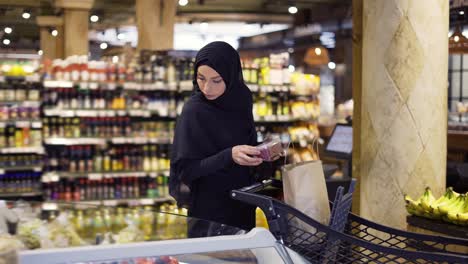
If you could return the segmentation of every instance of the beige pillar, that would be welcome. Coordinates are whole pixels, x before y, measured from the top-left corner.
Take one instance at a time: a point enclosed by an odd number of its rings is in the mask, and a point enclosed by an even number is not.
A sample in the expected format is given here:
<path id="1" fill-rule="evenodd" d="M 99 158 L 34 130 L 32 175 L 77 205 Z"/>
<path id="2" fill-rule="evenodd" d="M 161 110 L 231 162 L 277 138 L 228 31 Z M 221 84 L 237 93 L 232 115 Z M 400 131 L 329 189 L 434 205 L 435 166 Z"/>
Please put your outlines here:
<path id="1" fill-rule="evenodd" d="M 360 195 L 360 212 L 362 216 L 386 225 L 404 228 L 406 212 L 404 207 L 403 194 L 408 194 L 415 198 L 419 197 L 428 185 L 436 195 L 441 195 L 445 189 L 446 169 L 448 40 L 449 14 L 449 2 L 445 0 L 426 0 L 422 5 L 418 1 L 396 0 L 363 0 L 362 62 L 362 91 L 361 98 L 355 98 L 361 108 L 359 141 L 355 143 L 360 145 L 360 159 L 359 164 L 361 186 Z"/>
<path id="2" fill-rule="evenodd" d="M 94 0 L 56 0 L 55 4 L 56 6 L 64 9 L 64 33 L 65 45 L 64 49 L 65 57 L 73 55 L 88 55 L 89 47 L 88 33 L 89 19 L 89 10 L 93 7 Z"/>
<path id="3" fill-rule="evenodd" d="M 40 28 L 40 48 L 43 52 L 43 58 L 51 59 L 52 60 L 58 58 L 63 58 L 64 54 L 64 49 L 63 26 L 63 20 L 61 17 L 51 16 L 38 16 L 36 21 Z M 54 37 L 51 33 L 50 29 L 55 29 L 58 31 L 58 35 Z"/>
<path id="4" fill-rule="evenodd" d="M 166 50 L 173 49 L 174 45 L 174 27 L 177 4 L 176 0 L 136 0 L 136 14 L 138 33 L 138 43 L 137 50 Z"/>

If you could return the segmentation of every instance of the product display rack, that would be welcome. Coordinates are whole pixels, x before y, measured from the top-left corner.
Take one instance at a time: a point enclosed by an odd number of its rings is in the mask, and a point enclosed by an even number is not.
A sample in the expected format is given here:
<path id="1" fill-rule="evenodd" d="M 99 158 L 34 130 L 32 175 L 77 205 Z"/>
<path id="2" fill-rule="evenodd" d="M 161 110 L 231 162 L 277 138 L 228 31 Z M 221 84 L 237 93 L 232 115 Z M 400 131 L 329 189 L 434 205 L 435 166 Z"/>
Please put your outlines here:
<path id="1" fill-rule="evenodd" d="M 185 102 L 191 94 L 193 89 L 192 70 L 193 63 L 193 59 L 187 59 L 181 64 L 176 64 L 176 77 L 169 77 L 170 65 L 148 66 L 148 61 L 140 60 L 133 72 L 123 77 L 117 75 L 116 79 L 107 71 L 97 79 L 81 80 L 48 79 L 42 82 L 22 85 L 31 85 L 43 95 L 37 100 L 28 100 L 22 103 L 11 95 L 7 99 L 15 99 L 6 102 L 14 105 L 41 106 L 39 118 L 23 118 L 0 120 L 0 128 L 13 125 L 42 131 L 41 146 L 29 147 L 10 147 L 0 148 L 0 154 L 11 155 L 34 153 L 45 156 L 44 162 L 40 164 L 7 166 L 5 171 L 26 171 L 42 172 L 43 189 L 55 182 L 59 184 L 62 195 L 69 188 L 69 193 L 73 193 L 81 188 L 80 180 L 85 179 L 92 181 L 103 179 L 126 179 L 127 184 L 133 184 L 133 178 L 145 178 L 159 180 L 156 185 L 167 184 L 169 152 L 173 137 L 175 121 Z M 293 142 L 296 148 L 302 148 L 310 152 L 310 145 L 318 136 L 317 121 L 319 112 L 309 112 L 318 107 L 318 90 L 311 92 L 304 92 L 289 82 L 273 84 L 262 83 L 259 79 L 257 83 L 246 82 L 254 97 L 254 114 L 257 131 L 257 141 L 263 141 L 266 135 L 279 136 L 285 144 Z M 124 152 L 133 157 L 135 152 L 139 158 L 130 162 Z M 53 78 L 67 75 L 55 73 L 48 76 Z M 45 201 L 54 202 L 48 196 L 44 193 Z M 163 56 L 163 60 L 167 62 L 175 59 Z M 141 197 L 145 199 L 167 199 L 167 197 L 153 198 Z M 149 64 L 155 65 L 152 56 Z M 299 110 L 295 109 L 296 104 L 301 104 Z M 158 179 L 162 175 L 166 180 Z M 313 157 L 308 154 L 305 159 Z M 104 181 L 105 187 L 110 184 Z M 20 93 L 20 99 L 25 96 Z"/>

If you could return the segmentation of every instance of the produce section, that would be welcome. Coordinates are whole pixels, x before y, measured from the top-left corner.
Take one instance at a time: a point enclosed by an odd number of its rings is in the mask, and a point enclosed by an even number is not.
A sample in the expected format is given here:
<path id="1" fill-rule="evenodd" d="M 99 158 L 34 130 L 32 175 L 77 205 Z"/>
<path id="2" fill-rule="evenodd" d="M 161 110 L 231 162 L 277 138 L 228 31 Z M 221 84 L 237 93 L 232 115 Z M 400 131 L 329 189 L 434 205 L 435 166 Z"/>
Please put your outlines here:
<path id="1" fill-rule="evenodd" d="M 407 195 L 405 195 L 406 208 L 409 214 L 436 220 L 440 220 L 457 225 L 468 226 L 468 201 L 467 194 L 460 194 L 456 192 L 451 188 L 448 188 L 444 195 L 436 199 L 433 195 L 429 187 L 427 187 L 423 195 L 415 201 Z"/>

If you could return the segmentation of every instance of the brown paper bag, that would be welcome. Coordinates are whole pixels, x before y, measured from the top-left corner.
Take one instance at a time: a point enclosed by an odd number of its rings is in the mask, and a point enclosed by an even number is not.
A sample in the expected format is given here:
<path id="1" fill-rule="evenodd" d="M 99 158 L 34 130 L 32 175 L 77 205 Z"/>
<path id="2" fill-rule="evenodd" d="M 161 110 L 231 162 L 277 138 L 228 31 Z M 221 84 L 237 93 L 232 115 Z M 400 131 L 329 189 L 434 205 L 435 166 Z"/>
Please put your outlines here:
<path id="1" fill-rule="evenodd" d="M 315 160 L 282 166 L 282 171 L 284 198 L 285 202 L 289 205 L 295 208 L 317 221 L 328 226 L 330 217 L 330 211 L 327 190 L 321 160 Z M 298 227 L 308 232 L 315 233 L 315 229 L 311 228 L 310 226 L 298 223 Z"/>

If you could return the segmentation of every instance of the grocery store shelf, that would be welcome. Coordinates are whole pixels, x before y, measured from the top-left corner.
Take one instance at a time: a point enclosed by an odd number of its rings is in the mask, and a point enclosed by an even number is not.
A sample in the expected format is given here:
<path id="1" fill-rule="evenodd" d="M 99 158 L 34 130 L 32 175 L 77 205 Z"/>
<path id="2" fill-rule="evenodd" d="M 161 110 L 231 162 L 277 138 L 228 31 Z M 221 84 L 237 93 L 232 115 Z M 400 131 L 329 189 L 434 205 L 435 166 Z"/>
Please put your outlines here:
<path id="1" fill-rule="evenodd" d="M 289 92 L 290 90 L 290 85 L 265 85 L 251 84 L 247 84 L 248 88 L 253 92 L 263 92 L 267 93 L 280 92 Z"/>
<path id="2" fill-rule="evenodd" d="M 42 128 L 42 121 L 39 119 L 18 119 L 14 120 L 0 121 L 0 127 L 13 126 L 20 128 L 30 127 L 31 128 L 38 128 L 36 129 Z"/>
<path id="3" fill-rule="evenodd" d="M 293 118 L 289 116 L 266 116 L 264 117 L 256 118 L 255 121 L 257 123 L 284 123 L 303 122 L 307 122 L 316 121 L 316 118 L 310 117 L 312 118 Z"/>
<path id="4" fill-rule="evenodd" d="M 1 148 L 0 151 L 1 154 L 18 154 L 27 153 L 40 154 L 44 154 L 44 148 L 42 147 L 14 147 L 10 148 Z"/>
<path id="5" fill-rule="evenodd" d="M 154 138 L 134 137 L 117 137 L 109 139 L 111 140 L 109 141 L 114 144 L 171 144 L 172 140 L 168 138 Z"/>
<path id="6" fill-rule="evenodd" d="M 69 81 L 57 81 L 47 80 L 49 81 L 44 81 L 43 84 L 44 88 L 72 88 L 73 86 L 73 82 Z"/>
<path id="7" fill-rule="evenodd" d="M 123 88 L 126 90 L 147 91 L 177 91 L 177 84 L 176 82 L 166 83 L 162 82 L 148 83 L 143 83 L 127 82 L 123 84 Z"/>
<path id="8" fill-rule="evenodd" d="M 22 100 L 20 101 L 0 101 L 0 105 L 21 105 L 27 107 L 40 107 L 41 103 L 41 101 L 37 100 Z"/>
<path id="9" fill-rule="evenodd" d="M 171 196 L 166 197 L 154 198 L 136 198 L 124 199 L 102 200 L 98 200 L 76 201 L 59 201 L 61 200 L 53 201 L 48 201 L 42 204 L 42 210 L 56 210 L 62 206 L 68 206 L 72 205 L 76 207 L 97 206 L 107 206 L 128 205 L 132 206 L 147 205 L 152 205 L 156 203 L 165 202 L 171 202 L 175 200 Z"/>
<path id="10" fill-rule="evenodd" d="M 49 172 L 43 174 L 42 178 L 44 182 L 52 182 L 59 181 L 60 178 L 75 178 L 86 177 L 92 180 L 99 180 L 105 178 L 133 177 L 146 177 L 144 176 L 156 177 L 162 174 L 169 177 L 169 170 L 160 170 L 158 171 L 153 171 L 149 172 L 141 171 L 133 171 L 111 172 L 77 172 L 73 173 L 69 172 Z"/>
<path id="11" fill-rule="evenodd" d="M 66 146 L 73 145 L 103 145 L 109 142 L 113 144 L 171 144 L 172 140 L 167 138 L 154 138 L 132 137 L 125 137 L 103 138 L 85 138 L 87 137 L 79 138 L 72 138 L 54 137 L 44 139 L 44 144 L 49 145 L 68 145 Z"/>
<path id="12" fill-rule="evenodd" d="M 145 117 L 150 117 L 154 116 L 166 119 L 174 120 L 176 117 L 166 116 L 160 116 L 158 110 L 136 109 L 122 109 L 118 110 L 110 109 L 68 109 L 52 108 L 44 109 L 44 115 L 47 116 L 73 117 L 109 117 L 122 116 Z"/>
<path id="13" fill-rule="evenodd" d="M 48 138 L 44 139 L 44 144 L 49 145 L 68 145 L 66 146 L 73 145 L 102 145 L 106 144 L 107 139 L 103 138 L 64 138 L 56 137 L 54 138 Z"/>
<path id="14" fill-rule="evenodd" d="M 1 167 L 0 170 L 0 174 L 2 174 L 6 171 L 33 171 L 38 172 L 42 171 L 42 165 L 38 164 L 40 165 L 28 166 L 13 166 Z"/>
<path id="15" fill-rule="evenodd" d="M 35 197 L 42 196 L 42 192 L 28 192 L 24 193 L 0 193 L 0 198 L 13 198 L 30 197 Z"/>

